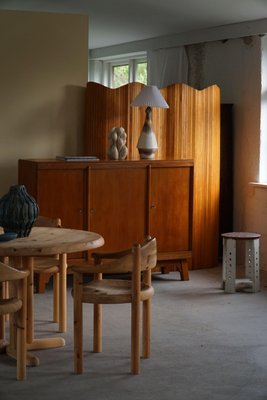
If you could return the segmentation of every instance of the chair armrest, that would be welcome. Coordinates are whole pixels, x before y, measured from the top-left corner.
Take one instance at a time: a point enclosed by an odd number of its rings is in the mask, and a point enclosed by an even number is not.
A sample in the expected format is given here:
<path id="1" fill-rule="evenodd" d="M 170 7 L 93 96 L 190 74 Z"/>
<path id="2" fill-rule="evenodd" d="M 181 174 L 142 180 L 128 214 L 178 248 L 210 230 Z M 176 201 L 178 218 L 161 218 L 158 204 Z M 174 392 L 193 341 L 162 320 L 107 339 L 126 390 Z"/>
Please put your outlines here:
<path id="1" fill-rule="evenodd" d="M 99 274 L 104 273 L 108 274 L 119 273 L 124 273 L 129 271 L 122 271 L 122 267 L 120 263 L 115 261 L 111 261 L 106 263 L 98 264 L 89 264 L 77 265 L 73 265 L 69 268 L 73 273 L 92 274 Z"/>
<path id="2" fill-rule="evenodd" d="M 99 262 L 103 259 L 117 259 L 125 256 L 131 253 L 132 251 L 131 247 L 130 249 L 124 250 L 117 252 L 93 252 L 91 255 L 93 259 L 94 257 L 95 262 Z"/>
<path id="3" fill-rule="evenodd" d="M 101 262 L 102 259 L 118 259 L 132 253 L 132 248 L 128 248 L 128 249 L 116 252 L 93 252 L 91 255 L 93 259 L 94 257 L 95 262 Z M 152 239 L 151 236 L 147 235 L 147 237 L 146 235 L 142 244 L 143 245 L 150 241 Z"/>
<path id="4" fill-rule="evenodd" d="M 0 282 L 11 281 L 13 281 L 22 279 L 26 278 L 29 274 L 29 271 L 27 270 L 19 270 L 9 266 L 1 262 L 0 263 Z"/>
<path id="5" fill-rule="evenodd" d="M 70 267 L 69 269 L 74 273 L 90 274 L 101 273 L 108 273 L 109 271 L 109 264 L 105 264 L 95 265 L 90 264 L 86 265 L 75 265 Z"/>

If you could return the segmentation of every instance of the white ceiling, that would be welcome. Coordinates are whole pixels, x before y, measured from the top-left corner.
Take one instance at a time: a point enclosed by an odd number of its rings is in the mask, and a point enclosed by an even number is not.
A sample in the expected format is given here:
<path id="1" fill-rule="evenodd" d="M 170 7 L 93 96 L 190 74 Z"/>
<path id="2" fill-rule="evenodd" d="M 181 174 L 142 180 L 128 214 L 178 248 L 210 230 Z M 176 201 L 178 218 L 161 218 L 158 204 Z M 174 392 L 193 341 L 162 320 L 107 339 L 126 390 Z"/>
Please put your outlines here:
<path id="1" fill-rule="evenodd" d="M 93 49 L 161 36 L 170 35 L 235 23 L 267 18 L 267 0 L 22 0 L 0 0 L 0 9 L 55 12 L 87 14 L 89 18 L 89 48 Z"/>

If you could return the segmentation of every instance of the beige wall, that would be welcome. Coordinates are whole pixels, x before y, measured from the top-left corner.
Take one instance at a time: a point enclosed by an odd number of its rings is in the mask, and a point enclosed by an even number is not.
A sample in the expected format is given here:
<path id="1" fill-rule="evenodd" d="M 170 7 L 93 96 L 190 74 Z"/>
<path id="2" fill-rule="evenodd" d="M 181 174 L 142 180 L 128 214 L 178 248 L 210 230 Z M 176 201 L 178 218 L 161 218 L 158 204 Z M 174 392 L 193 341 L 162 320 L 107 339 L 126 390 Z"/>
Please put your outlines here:
<path id="1" fill-rule="evenodd" d="M 0 164 L 0 196 L 6 193 L 10 185 L 17 183 L 17 163 L 19 158 L 50 158 L 60 154 L 73 154 L 78 155 L 82 153 L 82 140 L 84 121 L 84 93 L 88 75 L 88 17 L 80 15 L 4 11 L 0 11 Z"/>
<path id="2" fill-rule="evenodd" d="M 266 191 L 260 188 L 256 189 L 251 186 L 250 182 L 258 182 L 259 174 L 260 133 L 261 99 L 261 38 L 257 36 L 235 39 L 224 42 L 219 41 L 210 43 L 206 45 L 203 70 L 206 85 L 212 84 L 216 82 L 221 89 L 221 98 L 223 103 L 233 103 L 234 153 L 234 231 L 254 231 L 262 234 L 260 256 L 261 269 L 267 270 L 266 201 Z M 242 261 L 242 252 L 238 251 L 238 261 Z"/>
<path id="3" fill-rule="evenodd" d="M 196 64 L 193 85 L 197 83 L 204 87 L 215 84 L 221 88 L 221 103 L 233 103 L 233 145 L 234 167 L 233 175 L 234 181 L 234 224 L 233 229 L 237 231 L 255 231 L 262 234 L 260 256 L 262 269 L 267 269 L 267 237 L 266 218 L 267 190 L 263 188 L 254 188 L 249 182 L 258 182 L 259 172 L 260 134 L 261 100 L 261 50 L 262 38 L 257 36 L 233 39 L 225 41 L 217 41 L 200 44 L 190 49 Z M 238 261 L 242 262 L 242 246 L 238 246 Z"/>
<path id="4" fill-rule="evenodd" d="M 204 68 L 207 85 L 216 82 L 221 89 L 221 99 L 222 103 L 233 103 L 234 152 L 234 228 L 237 230 L 248 230 L 247 219 L 250 212 L 250 208 L 247 203 L 249 196 L 249 182 L 258 180 L 259 166 L 260 130 L 261 90 L 261 40 L 259 36 L 243 39 L 235 39 L 224 42 L 214 42 L 207 45 L 206 55 Z"/>

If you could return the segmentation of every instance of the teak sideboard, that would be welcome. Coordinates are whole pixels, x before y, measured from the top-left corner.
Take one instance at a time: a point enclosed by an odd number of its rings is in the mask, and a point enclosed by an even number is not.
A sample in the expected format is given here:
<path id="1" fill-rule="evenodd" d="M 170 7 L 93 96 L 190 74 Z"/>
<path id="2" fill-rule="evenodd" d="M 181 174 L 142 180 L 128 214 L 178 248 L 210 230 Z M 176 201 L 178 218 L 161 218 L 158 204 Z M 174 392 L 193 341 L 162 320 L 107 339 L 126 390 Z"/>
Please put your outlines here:
<path id="1" fill-rule="evenodd" d="M 194 168 L 192 160 L 174 161 L 101 161 L 91 162 L 48 160 L 19 160 L 19 183 L 25 185 L 29 193 L 37 200 L 40 210 L 40 214 L 55 218 L 60 216 L 63 227 L 89 230 L 101 234 L 105 240 L 105 244 L 100 251 L 116 251 L 129 247 L 135 242 L 142 242 L 146 235 L 155 236 L 157 241 L 159 260 L 169 262 L 173 260 L 191 260 L 192 254 L 193 194 L 193 184 Z M 89 254 L 79 254 L 80 258 L 86 258 Z"/>

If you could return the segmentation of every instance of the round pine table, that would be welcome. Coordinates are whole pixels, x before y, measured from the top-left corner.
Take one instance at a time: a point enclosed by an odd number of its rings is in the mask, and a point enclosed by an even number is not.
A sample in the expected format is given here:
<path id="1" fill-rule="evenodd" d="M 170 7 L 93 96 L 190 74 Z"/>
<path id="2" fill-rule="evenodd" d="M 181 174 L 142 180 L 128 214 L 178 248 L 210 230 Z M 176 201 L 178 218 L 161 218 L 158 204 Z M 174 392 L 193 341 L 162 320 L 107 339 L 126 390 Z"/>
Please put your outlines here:
<path id="1" fill-rule="evenodd" d="M 65 345 L 65 341 L 63 337 L 49 338 L 34 338 L 34 289 L 33 258 L 39 256 L 49 256 L 59 254 L 60 256 L 59 274 L 60 278 L 59 293 L 60 298 L 59 305 L 59 330 L 66 333 L 67 317 L 67 312 L 66 308 L 67 300 L 67 286 L 66 282 L 67 272 L 67 253 L 81 252 L 97 248 L 105 244 L 102 236 L 96 233 L 82 230 L 46 227 L 34 227 L 28 237 L 17 238 L 13 240 L 0 242 L 0 257 L 8 257 L 10 265 L 16 268 L 22 268 L 30 271 L 27 286 L 27 350 L 61 347 Z M 39 359 L 34 354 L 27 353 L 27 365 L 35 366 L 39 364 Z M 14 357 L 16 353 L 13 345 L 11 343 L 6 349 L 7 353 Z"/>

